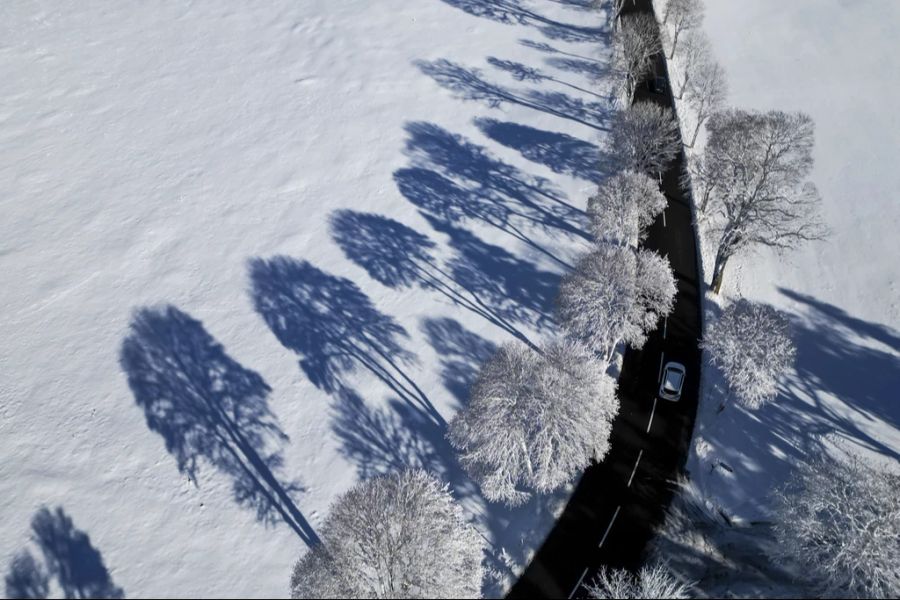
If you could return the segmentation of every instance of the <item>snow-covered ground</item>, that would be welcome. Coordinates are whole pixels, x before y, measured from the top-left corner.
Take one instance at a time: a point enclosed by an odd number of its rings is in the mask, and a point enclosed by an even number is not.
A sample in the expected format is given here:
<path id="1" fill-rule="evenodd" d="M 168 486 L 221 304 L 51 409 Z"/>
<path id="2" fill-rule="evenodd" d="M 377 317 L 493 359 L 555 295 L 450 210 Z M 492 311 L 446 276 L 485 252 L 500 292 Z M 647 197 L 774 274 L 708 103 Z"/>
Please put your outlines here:
<path id="1" fill-rule="evenodd" d="M 722 298 L 743 296 L 773 304 L 791 316 L 798 360 L 776 402 L 753 413 L 732 404 L 716 417 L 717 399 L 700 408 L 696 451 L 688 465 L 695 483 L 731 516 L 748 520 L 767 517 L 771 487 L 782 483 L 791 465 L 820 450 L 851 449 L 896 466 L 900 457 L 900 266 L 900 216 L 898 155 L 900 123 L 892 101 L 900 92 L 900 55 L 895 26 L 900 20 L 900 3 L 889 0 L 858 2 L 831 0 L 754 1 L 706 0 L 706 30 L 730 83 L 729 103 L 741 108 L 799 110 L 810 114 L 816 122 L 815 168 L 812 177 L 823 197 L 823 217 L 833 233 L 827 242 L 810 244 L 782 257 L 766 251 L 731 261 L 726 272 Z M 715 385 L 715 376 L 707 379 L 708 391 Z M 734 471 L 716 466 L 721 461 Z"/>
<path id="2" fill-rule="evenodd" d="M 552 522 L 550 498 L 511 512 L 487 504 L 454 464 L 441 429 L 465 399 L 465 386 L 494 344 L 519 336 L 535 339 L 552 331 L 549 312 L 560 272 L 586 242 L 581 210 L 595 181 L 608 102 L 606 15 L 575 0 L 313 0 L 249 3 L 205 0 L 126 4 L 83 0 L 72 2 L 9 1 L 0 6 L 0 561 L 8 578 L 34 575 L 13 557 L 27 550 L 49 569 L 74 562 L 78 578 L 56 577 L 52 591 L 122 591 L 130 597 L 275 597 L 287 595 L 290 567 L 316 531 L 332 499 L 360 478 L 407 463 L 442 472 L 490 542 L 521 564 Z M 850 187 L 823 155 L 818 176 L 836 213 L 867 223 L 846 235 L 889 249 L 892 223 L 870 208 L 877 199 L 886 211 L 889 172 L 875 168 L 877 136 L 890 135 L 891 126 L 875 122 L 874 133 L 856 143 L 879 179 Z M 789 286 L 847 308 L 853 316 L 873 320 L 885 304 L 870 289 L 821 297 L 821 287 Z M 870 261 L 853 280 L 896 292 Z M 822 153 L 836 143 L 819 113 Z M 829 253 L 850 262 L 864 251 L 836 246 Z M 886 97 L 882 74 L 866 84 Z M 854 298 L 866 299 L 867 311 L 855 310 Z"/>

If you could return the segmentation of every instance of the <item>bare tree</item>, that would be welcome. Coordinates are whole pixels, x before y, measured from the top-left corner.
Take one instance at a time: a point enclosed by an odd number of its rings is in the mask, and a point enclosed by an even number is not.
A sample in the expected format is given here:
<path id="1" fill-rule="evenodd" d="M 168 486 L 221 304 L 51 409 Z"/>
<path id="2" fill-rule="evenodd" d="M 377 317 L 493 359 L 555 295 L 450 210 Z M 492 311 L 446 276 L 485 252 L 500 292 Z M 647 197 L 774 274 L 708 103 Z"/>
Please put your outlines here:
<path id="1" fill-rule="evenodd" d="M 676 82 L 678 87 L 677 99 L 681 99 L 694 72 L 701 63 L 713 60 L 710 40 L 702 29 L 696 29 L 688 32 L 679 48 L 680 81 Z"/>
<path id="2" fill-rule="evenodd" d="M 709 231 L 718 244 L 713 274 L 713 291 L 719 292 L 728 260 L 736 254 L 754 247 L 764 246 L 780 250 L 791 249 L 806 241 L 824 239 L 828 233 L 819 216 L 820 197 L 814 185 L 806 180 L 813 166 L 814 123 L 807 114 L 776 111 L 763 113 L 733 109 L 712 115 L 707 124 L 708 138 L 700 168 L 693 166 L 694 175 L 711 179 L 698 182 L 703 199 L 700 207 L 710 224 Z"/>
<path id="3" fill-rule="evenodd" d="M 777 396 L 779 381 L 792 366 L 795 358 L 795 348 L 791 338 L 789 322 L 780 312 L 768 305 L 741 299 L 730 304 L 722 313 L 718 320 L 711 325 L 701 346 L 708 351 L 711 361 L 722 371 L 729 386 L 729 394 L 733 393 L 740 404 L 754 410 L 771 401 Z"/>
<path id="4" fill-rule="evenodd" d="M 605 566 L 592 581 L 584 586 L 589 598 L 600 599 L 684 599 L 689 598 L 694 585 L 687 583 L 683 583 L 676 579 L 666 566 L 661 564 L 656 564 L 652 566 L 644 566 L 635 574 L 625 569 L 611 569 Z"/>
<path id="5" fill-rule="evenodd" d="M 471 598 L 480 597 L 484 539 L 465 517 L 461 507 L 455 503 L 447 487 L 423 471 L 407 471 L 402 473 L 375 478 L 359 483 L 336 500 L 321 530 L 322 543 L 308 551 L 295 565 L 291 580 L 292 598 Z"/>
<path id="6" fill-rule="evenodd" d="M 610 0 L 610 6 L 612 10 L 612 19 L 614 28 L 618 26 L 618 21 L 620 17 L 622 11 L 627 0 Z M 602 0 L 593 0 L 595 6 L 599 7 L 603 4 Z"/>
<path id="7" fill-rule="evenodd" d="M 614 63 L 617 71 L 623 79 L 627 103 L 631 104 L 638 84 L 651 68 L 654 56 L 661 51 L 658 27 L 656 22 L 652 15 L 644 13 L 623 16 L 620 20 L 620 24 L 616 32 L 616 49 Z"/>
<path id="8" fill-rule="evenodd" d="M 702 24 L 704 16 L 704 6 L 702 0 L 669 0 L 665 9 L 664 24 L 671 22 L 672 28 L 672 38 L 668 58 L 672 60 L 678 44 L 678 40 L 681 34 L 687 31 L 699 28 Z"/>
<path id="9" fill-rule="evenodd" d="M 719 185 L 726 184 L 727 178 L 723 171 L 727 165 L 718 161 L 709 159 L 703 154 L 694 154 L 686 156 L 685 169 L 681 176 L 681 186 L 685 189 L 692 189 L 693 197 L 698 206 L 698 219 L 706 222 L 709 218 L 708 209 L 713 193 Z"/>
<path id="10" fill-rule="evenodd" d="M 618 111 L 613 118 L 610 133 L 610 141 L 613 153 L 617 156 L 622 168 L 658 177 L 679 152 L 680 142 L 678 127 L 671 110 L 650 102 L 639 102 L 622 111 Z"/>
<path id="11" fill-rule="evenodd" d="M 554 490 L 569 481 L 589 465 L 592 458 L 601 460 L 608 452 L 611 423 L 618 411 L 615 382 L 605 371 L 605 365 L 581 344 L 566 339 L 545 343 L 540 354 L 520 343 L 505 343 L 492 358 L 484 364 L 472 389 L 470 403 L 451 421 L 448 438 L 458 451 L 461 464 L 479 485 L 488 500 L 514 505 L 524 502 L 535 492 L 544 493 Z"/>
<path id="12" fill-rule="evenodd" d="M 823 456 L 800 465 L 785 486 L 776 492 L 776 519 L 775 526 L 777 559 L 798 563 L 824 597 L 900 598 L 900 476 L 896 469 L 873 468 L 854 455 L 839 461 Z"/>
<path id="13" fill-rule="evenodd" d="M 606 244 L 602 244 L 579 260 L 573 271 L 564 277 L 557 300 L 557 317 L 569 336 L 584 343 L 593 350 L 601 354 L 607 364 L 611 361 L 617 346 L 621 341 L 639 349 L 646 340 L 647 334 L 655 328 L 661 318 L 671 312 L 677 287 L 668 260 L 651 251 Z"/>
<path id="14" fill-rule="evenodd" d="M 605 180 L 599 187 L 595 195 L 589 199 L 587 211 L 590 221 L 592 232 L 597 240 L 623 245 L 635 244 L 646 236 L 646 230 L 666 207 L 667 200 L 660 190 L 656 181 L 643 174 L 630 171 L 623 171 Z"/>
<path id="15" fill-rule="evenodd" d="M 727 80 L 724 69 L 708 54 L 706 58 L 695 65 L 694 71 L 686 84 L 687 102 L 693 113 L 694 119 L 694 129 L 689 146 L 693 148 L 701 128 L 711 115 L 721 110 L 726 100 L 728 91 Z"/>
<path id="16" fill-rule="evenodd" d="M 662 5 L 663 17 L 661 24 L 667 24 L 669 19 L 671 2 L 668 0 L 659 0 L 659 3 L 654 2 L 657 6 Z"/>

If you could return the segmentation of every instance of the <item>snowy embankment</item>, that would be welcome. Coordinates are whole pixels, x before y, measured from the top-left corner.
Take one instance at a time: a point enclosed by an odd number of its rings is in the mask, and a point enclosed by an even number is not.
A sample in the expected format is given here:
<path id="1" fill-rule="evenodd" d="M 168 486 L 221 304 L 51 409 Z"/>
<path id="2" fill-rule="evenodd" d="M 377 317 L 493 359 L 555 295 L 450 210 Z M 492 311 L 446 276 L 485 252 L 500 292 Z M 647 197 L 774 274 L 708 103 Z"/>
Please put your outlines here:
<path id="1" fill-rule="evenodd" d="M 732 260 L 720 296 L 707 294 L 708 319 L 716 317 L 722 302 L 744 297 L 774 305 L 790 318 L 797 359 L 774 402 L 753 412 L 732 403 L 717 415 L 722 384 L 715 369 L 706 367 L 706 404 L 701 406 L 688 470 L 701 498 L 730 519 L 767 529 L 773 489 L 783 484 L 792 467 L 820 453 L 855 452 L 880 464 L 896 467 L 900 454 L 900 404 L 896 401 L 900 379 L 900 266 L 897 259 L 897 232 L 900 227 L 900 174 L 896 167 L 900 125 L 888 99 L 900 92 L 900 58 L 893 25 L 900 20 L 900 5 L 892 2 L 822 2 L 818 0 L 740 2 L 707 0 L 704 29 L 711 39 L 713 52 L 726 71 L 729 85 L 728 105 L 748 109 L 802 111 L 813 117 L 816 126 L 815 165 L 811 178 L 821 192 L 823 218 L 831 232 L 829 239 L 780 256 L 767 250 Z M 753 536 L 737 528 L 717 541 L 718 547 L 702 550 L 718 557 L 733 568 L 768 570 L 772 565 L 765 559 L 768 536 Z M 766 593 L 758 578 L 749 588 L 742 587 L 728 567 L 719 570 L 726 587 L 710 593 Z M 712 250 L 707 242 L 704 259 L 707 275 L 711 270 Z M 768 573 L 770 583 L 781 576 Z M 683 101 L 679 112 L 689 110 Z M 702 150 L 702 134 L 696 151 Z"/>
<path id="2" fill-rule="evenodd" d="M 550 313 L 560 274 L 588 241 L 582 210 L 598 178 L 601 140 L 609 113 L 607 16 L 578 2 L 370 1 L 309 1 L 230 6 L 208 0 L 122 7 L 99 2 L 4 4 L 2 15 L 0 131 L 0 339 L 0 561 L 12 585 L 49 585 L 51 593 L 114 594 L 151 597 L 277 597 L 287 595 L 290 566 L 312 540 L 331 501 L 360 478 L 407 465 L 422 466 L 444 477 L 491 545 L 492 569 L 523 563 L 551 525 L 555 498 L 538 499 L 515 511 L 487 503 L 455 463 L 442 429 L 462 403 L 476 368 L 499 342 L 517 337 L 536 340 L 553 331 Z"/>

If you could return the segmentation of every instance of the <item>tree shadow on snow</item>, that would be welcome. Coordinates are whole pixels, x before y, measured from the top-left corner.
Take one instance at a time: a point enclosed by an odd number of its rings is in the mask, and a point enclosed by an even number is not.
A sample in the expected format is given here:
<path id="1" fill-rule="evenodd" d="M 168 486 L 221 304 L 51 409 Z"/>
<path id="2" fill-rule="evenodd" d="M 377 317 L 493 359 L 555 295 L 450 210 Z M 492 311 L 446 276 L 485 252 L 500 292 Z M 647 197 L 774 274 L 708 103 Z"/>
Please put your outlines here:
<path id="1" fill-rule="evenodd" d="M 268 259 L 252 259 L 249 264 L 252 295 L 255 307 L 283 346 L 300 355 L 300 367 L 313 384 L 331 394 L 344 387 L 343 376 L 361 366 L 375 375 L 406 402 L 421 409 L 439 424 L 444 420 L 425 394 L 406 372 L 406 368 L 415 363 L 415 356 L 403 348 L 402 342 L 409 335 L 393 318 L 379 311 L 364 292 L 351 280 L 328 274 L 306 261 L 300 261 L 284 256 L 278 256 Z M 381 277 L 399 277 L 403 271 L 395 270 L 381 273 Z"/>
<path id="2" fill-rule="evenodd" d="M 514 90 L 486 80 L 480 69 L 466 67 L 445 59 L 433 61 L 416 61 L 416 66 L 441 86 L 466 100 L 483 102 L 492 108 L 498 108 L 505 104 L 518 105 L 578 123 L 598 131 L 607 131 L 612 109 L 608 102 L 588 101 L 559 92 L 534 89 L 524 90 Z"/>
<path id="3" fill-rule="evenodd" d="M 318 538 L 295 504 L 294 496 L 304 490 L 298 482 L 282 480 L 277 474 L 284 465 L 280 446 L 288 440 L 268 407 L 267 397 L 271 389 L 259 374 L 243 367 L 226 354 L 222 346 L 208 333 L 200 322 L 172 306 L 145 308 L 135 312 L 128 336 L 123 343 L 119 359 L 137 403 L 144 410 L 148 427 L 163 437 L 167 449 L 176 460 L 179 470 L 195 481 L 201 459 L 232 480 L 234 498 L 238 504 L 255 510 L 257 519 L 268 525 L 284 520 L 308 546 L 316 543 Z"/>
<path id="4" fill-rule="evenodd" d="M 27 550 L 22 550 L 14 556 L 5 580 L 7 598 L 45 598 L 49 595 L 51 579 L 56 582 L 66 598 L 124 598 L 124 591 L 114 584 L 100 552 L 93 546 L 88 535 L 75 527 L 71 518 L 58 506 L 53 512 L 44 506 L 31 518 L 32 540 L 39 548 L 44 561 L 39 561 Z"/>
<path id="5" fill-rule="evenodd" d="M 606 74 L 608 72 L 604 62 L 597 58 L 583 55 L 562 50 L 549 44 L 528 39 L 519 39 L 519 44 L 525 47 L 552 55 L 558 55 L 571 58 L 586 63 L 596 65 L 596 68 L 603 68 L 602 74 Z M 573 72 L 578 72 L 578 69 L 573 69 Z M 549 60 L 544 61 L 550 64 Z"/>
<path id="6" fill-rule="evenodd" d="M 449 237 L 449 244 L 457 255 L 448 263 L 454 279 L 467 289 L 475 290 L 485 297 L 498 314 L 511 321 L 528 323 L 539 329 L 552 328 L 555 323 L 552 316 L 552 309 L 560 281 L 560 275 L 539 269 L 532 262 L 521 259 L 500 247 L 489 244 L 468 230 L 450 222 L 425 214 L 424 216 L 434 230 Z"/>
<path id="7" fill-rule="evenodd" d="M 801 314 L 792 318 L 794 338 L 797 348 L 796 375 L 791 382 L 790 393 L 801 395 L 813 403 L 825 421 L 831 424 L 837 434 L 885 456 L 900 460 L 900 446 L 889 447 L 869 435 L 856 422 L 873 425 L 881 421 L 898 432 L 900 428 L 900 404 L 897 400 L 897 391 L 900 387 L 900 333 L 881 325 L 850 316 L 840 308 L 794 291 L 780 288 L 782 294 L 798 303 L 803 309 Z"/>
<path id="8" fill-rule="evenodd" d="M 451 223 L 477 220 L 499 229 L 567 269 L 572 266 L 533 240 L 531 234 L 534 229 L 590 239 L 585 230 L 585 213 L 567 203 L 543 178 L 534 178 L 492 157 L 482 148 L 432 123 L 414 122 L 406 125 L 409 136 L 405 150 L 413 166 L 396 171 L 393 176 L 401 193 L 424 213 Z"/>
<path id="9" fill-rule="evenodd" d="M 487 118 L 478 118 L 474 122 L 486 136 L 506 147 L 516 150 L 525 158 L 533 162 L 547 166 L 556 173 L 567 174 L 597 184 L 612 174 L 612 161 L 598 146 L 563 133 L 543 130 L 524 125 Z"/>
<path id="10" fill-rule="evenodd" d="M 515 258 L 503 249 L 488 245 L 465 230 L 435 227 L 437 231 L 451 235 L 451 245 L 458 253 L 446 266 L 433 256 L 436 245 L 430 238 L 397 221 L 376 214 L 342 210 L 331 214 L 332 237 L 350 260 L 364 268 L 373 279 L 392 288 L 419 286 L 437 291 L 456 304 L 475 313 L 529 345 L 533 345 L 515 325 L 522 322 L 541 327 L 547 319 L 545 314 L 558 281 L 557 276 L 536 269 L 532 263 Z"/>
<path id="11" fill-rule="evenodd" d="M 441 0 L 444 2 L 474 16 L 488 19 L 504 24 L 533 26 L 549 39 L 571 42 L 594 42 L 607 34 L 607 27 L 587 27 L 564 23 L 547 18 L 525 6 L 526 3 L 521 0 Z M 555 3 L 583 11 L 591 9 L 591 2 L 587 0 L 551 0 Z"/>
<path id="12" fill-rule="evenodd" d="M 487 62 L 496 68 L 506 72 L 512 76 L 516 81 L 525 82 L 540 83 L 546 81 L 553 82 L 568 87 L 581 93 L 590 95 L 602 100 L 608 101 L 610 99 L 595 92 L 578 86 L 570 82 L 547 74 L 536 68 L 515 61 L 500 59 L 493 57 L 488 57 Z M 548 60 L 548 64 L 552 64 Z"/>
<path id="13" fill-rule="evenodd" d="M 460 325 L 456 320 L 448 318 L 438 318 L 423 320 L 422 328 L 436 354 L 440 357 L 443 383 L 445 387 L 457 400 L 460 407 L 467 405 L 469 394 L 469 389 L 475 380 L 479 369 L 496 351 L 495 345 Z"/>
<path id="14" fill-rule="evenodd" d="M 900 381 L 900 337 L 886 327 L 851 317 L 839 308 L 793 291 L 781 288 L 781 293 L 800 304 L 801 310 L 788 315 L 797 352 L 795 367 L 780 388 L 779 396 L 771 403 L 755 411 L 746 410 L 731 402 L 718 416 L 714 412 L 726 396 L 726 386 L 719 371 L 709 365 L 704 413 L 698 421 L 704 423 L 701 434 L 717 452 L 715 460 L 705 460 L 703 477 L 718 477 L 729 480 L 729 484 L 714 487 L 734 506 L 749 506 L 755 510 L 765 511 L 769 501 L 755 496 L 782 483 L 796 464 L 828 451 L 829 444 L 848 442 L 892 460 L 900 460 L 900 410 L 895 400 Z M 740 490 L 756 490 L 751 495 Z"/>

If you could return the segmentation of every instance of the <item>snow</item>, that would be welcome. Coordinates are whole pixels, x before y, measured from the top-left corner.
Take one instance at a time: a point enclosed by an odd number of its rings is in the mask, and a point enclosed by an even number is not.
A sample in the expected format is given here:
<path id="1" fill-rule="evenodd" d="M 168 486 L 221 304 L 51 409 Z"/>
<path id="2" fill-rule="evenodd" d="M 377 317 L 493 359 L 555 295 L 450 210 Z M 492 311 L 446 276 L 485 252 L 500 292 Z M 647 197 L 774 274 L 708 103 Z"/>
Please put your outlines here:
<path id="1" fill-rule="evenodd" d="M 900 454 L 900 408 L 896 401 L 900 377 L 900 265 L 896 259 L 900 209 L 896 196 L 900 178 L 896 163 L 900 124 L 889 100 L 900 93 L 900 59 L 893 24 L 900 20 L 900 5 L 889 1 L 849 2 L 816 0 L 739 2 L 707 0 L 705 30 L 711 38 L 714 54 L 728 72 L 730 104 L 740 108 L 798 110 L 811 114 L 816 124 L 815 168 L 811 177 L 823 196 L 823 216 L 833 235 L 827 242 L 810 244 L 781 257 L 767 251 L 732 260 L 725 274 L 722 299 L 744 297 L 769 303 L 789 314 L 797 347 L 797 362 L 774 403 L 752 413 L 733 404 L 716 417 L 722 382 L 714 370 L 708 368 L 705 383 L 709 396 L 699 415 L 695 450 L 688 467 L 703 493 L 734 519 L 748 521 L 769 516 L 770 490 L 784 480 L 791 466 L 819 451 L 855 449 L 876 462 L 896 465 Z M 710 295 L 708 317 L 717 315 L 722 300 Z M 722 462 L 734 470 L 720 468 Z"/>
<path id="2" fill-rule="evenodd" d="M 608 50 L 604 13 L 572 1 L 342 0 L 277 1 L 248 5 L 197 0 L 123 6 L 101 1 L 4 3 L 0 8 L 0 273 L 0 366 L 0 565 L 5 571 L 23 548 L 41 556 L 29 526 L 41 506 L 61 507 L 100 555 L 112 581 L 132 597 L 286 597 L 290 568 L 306 546 L 284 522 L 267 526 L 234 498 L 235 475 L 227 461 L 213 466 L 196 447 L 196 481 L 166 448 L 166 423 L 152 431 L 119 360 L 133 310 L 170 304 L 201 325 L 176 329 L 169 349 L 201 341 L 214 363 L 185 366 L 208 386 L 202 392 L 216 397 L 230 393 L 227 376 L 242 377 L 248 401 L 272 413 L 268 438 L 238 453 L 245 459 L 278 457 L 267 463 L 278 486 L 297 479 L 304 489 L 292 499 L 313 531 L 322 523 L 330 502 L 376 464 L 373 448 L 349 448 L 346 427 L 375 428 L 389 443 L 422 445 L 499 555 L 502 548 L 520 566 L 552 523 L 552 497 L 510 512 L 486 503 L 454 467 L 440 430 L 389 389 L 383 367 L 408 391 L 416 387 L 445 421 L 452 417 L 479 361 L 512 333 L 428 286 L 387 286 L 345 255 L 332 238 L 330 215 L 341 208 L 387 216 L 430 238 L 436 263 L 452 272 L 451 282 L 465 282 L 521 332 L 535 341 L 550 332 L 550 302 L 563 267 L 586 245 L 580 213 L 594 185 L 602 132 L 609 109 Z M 264 296 L 249 269 L 279 255 L 295 267 L 306 262 L 341 294 L 359 290 L 361 302 L 347 304 L 347 295 L 309 301 L 327 317 L 370 308 L 397 327 L 391 335 L 409 359 L 397 366 L 337 368 L 343 394 L 315 385 L 297 360 L 328 359 L 305 345 L 298 315 L 262 315 L 255 310 Z M 526 214 L 500 222 L 468 218 L 449 225 L 413 202 L 450 202 L 461 186 L 465 203 Z M 547 77 L 517 79 L 490 58 L 524 63 Z M 197 389 L 160 366 L 177 400 Z M 428 197 L 424 176 L 459 186 Z M 294 290 L 305 281 L 278 281 L 275 272 L 266 275 L 275 289 Z M 381 448 L 403 463 L 406 448 Z M 856 220 L 872 214 L 863 206 L 852 208 Z M 467 70 L 450 72 L 444 59 Z M 875 135 L 891 135 L 882 122 Z"/>

